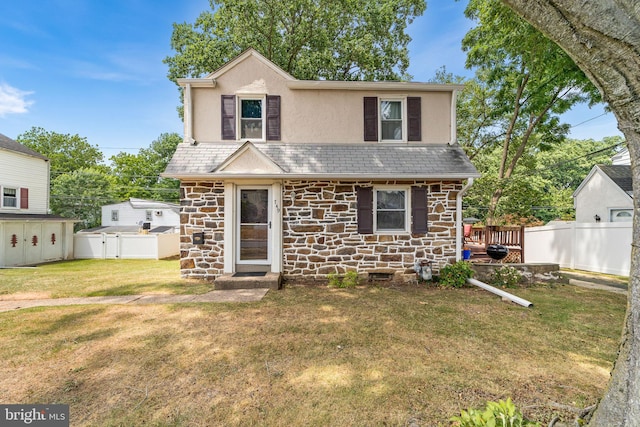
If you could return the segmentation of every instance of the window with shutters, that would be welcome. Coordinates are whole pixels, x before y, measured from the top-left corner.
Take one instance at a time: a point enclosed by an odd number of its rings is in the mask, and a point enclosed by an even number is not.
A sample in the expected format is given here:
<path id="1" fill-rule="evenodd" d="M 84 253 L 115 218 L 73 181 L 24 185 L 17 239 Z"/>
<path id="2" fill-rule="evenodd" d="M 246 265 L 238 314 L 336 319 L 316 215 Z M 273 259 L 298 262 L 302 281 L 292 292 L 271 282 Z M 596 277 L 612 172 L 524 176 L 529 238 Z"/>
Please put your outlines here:
<path id="1" fill-rule="evenodd" d="M 390 98 L 364 97 L 364 141 L 394 142 L 421 141 L 421 97 L 411 97 L 399 96 Z"/>
<path id="2" fill-rule="evenodd" d="M 235 95 L 221 95 L 221 122 L 222 140 L 281 141 L 281 119 L 280 115 L 281 97 L 277 95 L 236 97 Z"/>
<path id="3" fill-rule="evenodd" d="M 357 217 L 358 233 L 363 234 L 393 234 L 410 232 L 414 234 L 426 234 L 428 230 L 428 199 L 427 188 L 423 186 L 402 187 L 396 186 L 377 186 L 373 187 L 357 187 Z"/>

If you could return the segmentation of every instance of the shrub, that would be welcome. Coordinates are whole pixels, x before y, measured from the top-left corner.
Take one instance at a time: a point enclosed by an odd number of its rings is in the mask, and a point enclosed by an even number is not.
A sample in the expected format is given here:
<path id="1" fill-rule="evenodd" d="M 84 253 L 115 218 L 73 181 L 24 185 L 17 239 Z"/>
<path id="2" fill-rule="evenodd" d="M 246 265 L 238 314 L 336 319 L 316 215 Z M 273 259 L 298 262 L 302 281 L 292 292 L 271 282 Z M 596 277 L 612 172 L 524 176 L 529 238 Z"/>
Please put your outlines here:
<path id="1" fill-rule="evenodd" d="M 359 282 L 359 278 L 356 271 L 349 271 L 342 277 L 336 273 L 332 273 L 327 276 L 329 281 L 328 286 L 332 287 L 341 288 L 352 288 L 357 286 Z"/>
<path id="2" fill-rule="evenodd" d="M 495 286 L 505 288 L 511 288 L 516 287 L 520 280 L 521 276 L 517 269 L 506 265 L 496 270 L 491 274 L 490 283 Z"/>
<path id="3" fill-rule="evenodd" d="M 450 418 L 458 427 L 529 427 L 540 426 L 539 423 L 526 420 L 521 412 L 516 407 L 509 397 L 506 401 L 500 400 L 497 402 L 488 401 L 485 410 L 468 409 L 468 411 L 462 410 L 461 415 Z"/>
<path id="4" fill-rule="evenodd" d="M 467 279 L 473 277 L 473 271 L 469 262 L 465 261 L 459 261 L 454 264 L 447 265 L 440 271 L 439 282 L 442 286 L 459 288 L 465 285 Z"/>

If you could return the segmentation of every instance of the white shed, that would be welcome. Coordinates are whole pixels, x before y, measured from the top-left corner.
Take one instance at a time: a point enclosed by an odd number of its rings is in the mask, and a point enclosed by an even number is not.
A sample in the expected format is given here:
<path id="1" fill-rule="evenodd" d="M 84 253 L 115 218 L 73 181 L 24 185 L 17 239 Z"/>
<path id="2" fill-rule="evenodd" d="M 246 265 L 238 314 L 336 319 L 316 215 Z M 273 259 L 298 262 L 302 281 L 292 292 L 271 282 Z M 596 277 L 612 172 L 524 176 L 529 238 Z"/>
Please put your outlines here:
<path id="1" fill-rule="evenodd" d="M 1 134 L 0 136 L 0 268 L 37 264 L 47 262 L 73 258 L 73 227 L 75 220 L 49 214 L 49 162 L 46 157 Z"/>
<path id="2" fill-rule="evenodd" d="M 180 223 L 180 208 L 178 204 L 140 199 L 133 198 L 124 202 L 102 206 L 102 226 L 136 226 L 140 227 L 145 223 L 149 223 L 149 228 L 164 227 L 168 226 L 173 227 L 178 231 Z"/>

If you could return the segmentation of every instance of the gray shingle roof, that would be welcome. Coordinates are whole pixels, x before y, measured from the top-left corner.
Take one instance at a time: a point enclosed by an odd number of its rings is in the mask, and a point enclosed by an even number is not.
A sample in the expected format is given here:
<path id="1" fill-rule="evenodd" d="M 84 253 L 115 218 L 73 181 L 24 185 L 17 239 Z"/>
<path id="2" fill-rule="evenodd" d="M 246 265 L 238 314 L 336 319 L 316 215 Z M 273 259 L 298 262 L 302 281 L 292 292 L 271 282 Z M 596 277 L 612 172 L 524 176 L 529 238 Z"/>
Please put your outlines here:
<path id="1" fill-rule="evenodd" d="M 631 165 L 598 165 L 598 167 L 618 185 L 622 190 L 631 195 L 633 191 Z"/>
<path id="2" fill-rule="evenodd" d="M 478 177 L 479 174 L 459 145 L 403 145 L 381 144 L 313 144 L 271 143 L 260 143 L 252 145 L 281 168 L 285 172 L 281 175 L 310 176 L 353 175 L 357 177 L 386 177 L 447 178 Z M 201 143 L 195 146 L 186 143 L 180 144 L 163 175 L 167 176 L 186 177 L 190 175 L 223 175 L 212 172 L 239 149 L 244 143 Z"/>
<path id="3" fill-rule="evenodd" d="M 41 154 L 33 150 L 2 134 L 0 134 L 0 149 L 4 149 L 10 151 L 16 152 L 34 157 L 42 159 L 47 160 L 47 158 Z"/>

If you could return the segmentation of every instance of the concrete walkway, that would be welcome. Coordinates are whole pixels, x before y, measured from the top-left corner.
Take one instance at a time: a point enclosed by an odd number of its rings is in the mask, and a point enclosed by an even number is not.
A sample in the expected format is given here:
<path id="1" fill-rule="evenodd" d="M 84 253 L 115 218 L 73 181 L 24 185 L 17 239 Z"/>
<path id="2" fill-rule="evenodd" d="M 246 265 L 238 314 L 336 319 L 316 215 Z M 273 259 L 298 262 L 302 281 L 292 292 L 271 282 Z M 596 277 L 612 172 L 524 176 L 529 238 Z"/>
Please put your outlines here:
<path id="1" fill-rule="evenodd" d="M 561 275 L 568 279 L 569 284 L 586 288 L 604 290 L 616 293 L 627 294 L 628 286 L 628 280 L 622 279 L 616 276 L 572 270 L 560 270 Z"/>
<path id="2" fill-rule="evenodd" d="M 15 310 L 24 308 L 54 306 L 80 305 L 97 304 L 164 304 L 187 303 L 242 302 L 253 302 L 260 301 L 270 289 L 262 288 L 257 289 L 215 290 L 204 294 L 196 295 L 140 295 L 118 296 L 90 297 L 58 298 L 21 300 L 0 300 L 0 312 Z"/>

